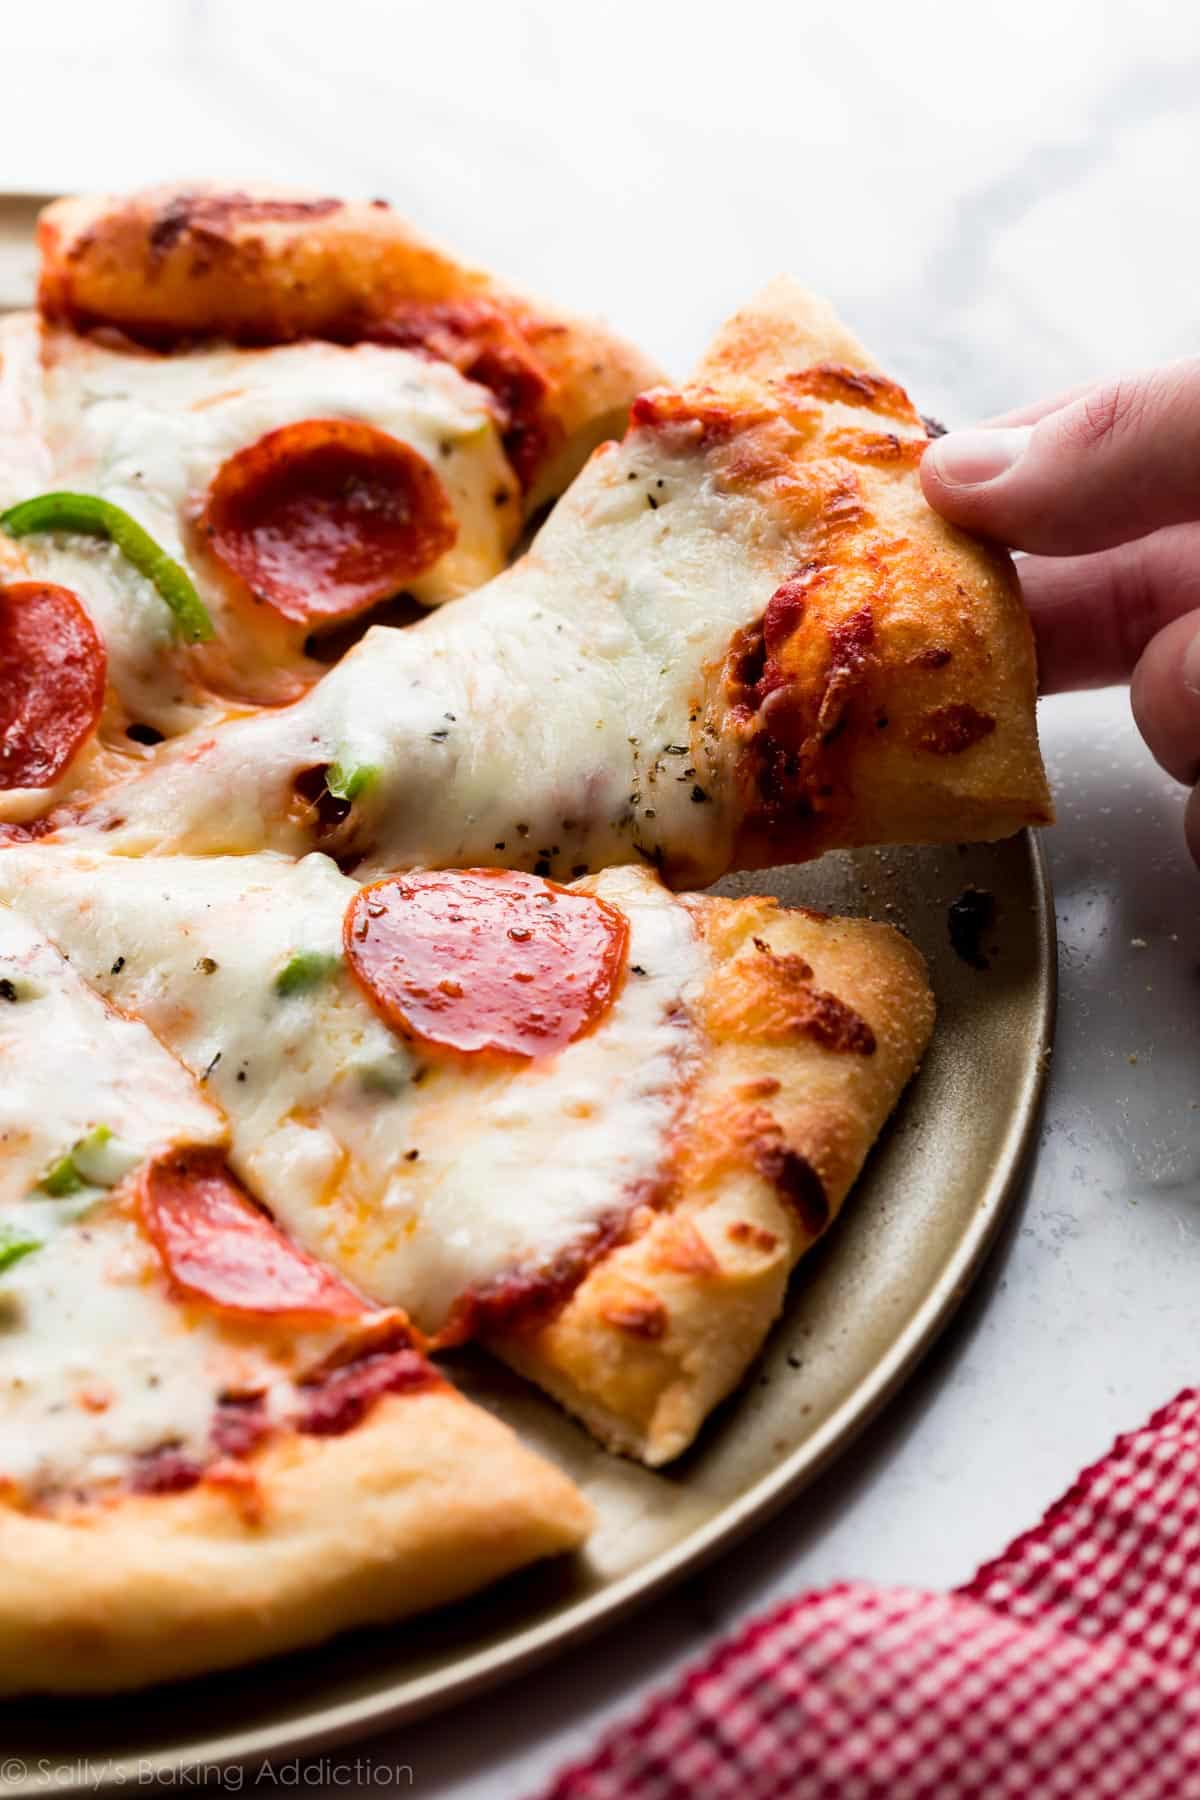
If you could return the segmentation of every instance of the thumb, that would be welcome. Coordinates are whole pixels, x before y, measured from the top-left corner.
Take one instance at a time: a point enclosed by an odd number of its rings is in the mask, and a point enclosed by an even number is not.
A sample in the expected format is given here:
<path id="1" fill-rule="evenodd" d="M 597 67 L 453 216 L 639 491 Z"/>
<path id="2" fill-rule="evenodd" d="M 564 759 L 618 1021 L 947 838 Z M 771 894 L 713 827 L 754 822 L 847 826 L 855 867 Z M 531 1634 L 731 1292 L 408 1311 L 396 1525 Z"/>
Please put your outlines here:
<path id="1" fill-rule="evenodd" d="M 1086 553 L 1143 536 L 1164 526 L 1200 517 L 1200 357 L 1102 384 L 1029 424 L 997 424 L 952 433 L 930 443 L 920 467 L 928 503 L 952 522 L 1013 547 L 1052 555 Z"/>

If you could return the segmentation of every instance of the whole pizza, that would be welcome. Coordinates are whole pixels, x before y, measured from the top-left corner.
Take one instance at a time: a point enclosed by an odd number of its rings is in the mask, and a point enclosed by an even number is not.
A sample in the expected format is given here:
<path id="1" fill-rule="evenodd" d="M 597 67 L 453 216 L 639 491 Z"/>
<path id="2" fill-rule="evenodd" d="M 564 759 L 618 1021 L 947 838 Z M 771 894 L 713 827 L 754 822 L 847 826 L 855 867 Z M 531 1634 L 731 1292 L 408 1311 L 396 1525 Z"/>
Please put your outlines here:
<path id="1" fill-rule="evenodd" d="M 796 1262 L 830 1225 L 929 1039 L 935 1009 L 921 956 L 892 926 L 695 893 L 728 872 L 801 861 L 838 847 L 998 838 L 1051 817 L 1034 724 L 1035 660 L 1011 565 L 928 510 L 916 476 L 929 427 L 824 303 L 780 279 L 727 322 L 691 379 L 675 386 L 608 330 L 524 295 L 418 237 L 386 207 L 278 191 L 194 189 L 58 201 L 42 214 L 39 306 L 0 325 L 0 1692 L 118 1690 L 228 1666 L 434 1607 L 587 1540 L 591 1510 L 570 1479 L 454 1387 L 440 1353 L 475 1340 L 547 1392 L 611 1450 L 659 1466 L 683 1452 L 760 1351 Z"/>

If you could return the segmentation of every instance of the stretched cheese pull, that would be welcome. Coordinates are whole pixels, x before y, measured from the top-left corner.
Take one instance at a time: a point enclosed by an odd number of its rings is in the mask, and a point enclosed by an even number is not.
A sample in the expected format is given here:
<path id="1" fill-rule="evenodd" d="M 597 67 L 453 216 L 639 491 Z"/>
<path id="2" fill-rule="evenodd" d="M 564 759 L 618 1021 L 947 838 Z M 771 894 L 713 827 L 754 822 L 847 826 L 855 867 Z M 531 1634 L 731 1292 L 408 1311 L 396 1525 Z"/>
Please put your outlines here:
<path id="1" fill-rule="evenodd" d="M 461 603 L 406 630 L 375 628 L 295 707 L 218 728 L 205 743 L 183 746 L 61 827 L 105 831 L 110 846 L 127 851 L 325 850 L 359 869 L 500 863 L 560 878 L 635 859 L 656 866 L 673 885 L 707 884 L 730 868 L 805 859 L 837 845 L 998 837 L 1051 817 L 1034 724 L 1035 672 L 1031 635 L 1008 560 L 948 527 L 924 505 L 916 472 L 926 435 L 905 394 L 881 376 L 828 310 L 787 282 L 776 284 L 726 327 L 690 388 L 643 395 L 624 441 L 598 450 L 520 563 Z M 340 798 L 329 774 L 362 771 L 355 799 Z"/>

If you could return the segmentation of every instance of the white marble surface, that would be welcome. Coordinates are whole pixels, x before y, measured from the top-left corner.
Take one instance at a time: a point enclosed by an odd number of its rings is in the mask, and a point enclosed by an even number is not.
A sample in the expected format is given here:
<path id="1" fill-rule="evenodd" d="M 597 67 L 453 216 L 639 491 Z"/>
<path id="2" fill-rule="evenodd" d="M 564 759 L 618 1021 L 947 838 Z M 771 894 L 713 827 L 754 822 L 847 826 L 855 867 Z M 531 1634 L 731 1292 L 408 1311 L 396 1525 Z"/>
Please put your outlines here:
<path id="1" fill-rule="evenodd" d="M 765 277 L 783 267 L 832 294 L 927 410 L 958 421 L 1111 368 L 1194 351 L 1200 339 L 1200 240 L 1195 214 L 1200 145 L 1200 14 L 1177 0 L 977 0 L 975 5 L 820 4 L 514 0 L 503 6 L 261 0 L 60 0 L 6 11 L 0 187 L 67 188 L 202 173 L 276 178 L 387 195 L 423 224 L 526 283 L 605 314 L 682 371 L 713 324 Z M 522 1795 L 751 1608 L 834 1576 L 949 1586 L 1040 1512 L 1087 1459 L 1200 1372 L 1200 882 L 1180 848 L 1181 795 L 1141 750 L 1120 691 L 1047 702 L 1042 725 L 1062 818 L 1049 838 L 1062 938 L 1061 1018 L 1040 1147 L 1019 1214 L 958 1323 L 899 1401 L 840 1466 L 750 1543 L 625 1626 L 491 1697 L 378 1743 L 363 1791 L 381 1792 L 385 1764 L 410 1764 L 413 1791 L 460 1800 Z"/>

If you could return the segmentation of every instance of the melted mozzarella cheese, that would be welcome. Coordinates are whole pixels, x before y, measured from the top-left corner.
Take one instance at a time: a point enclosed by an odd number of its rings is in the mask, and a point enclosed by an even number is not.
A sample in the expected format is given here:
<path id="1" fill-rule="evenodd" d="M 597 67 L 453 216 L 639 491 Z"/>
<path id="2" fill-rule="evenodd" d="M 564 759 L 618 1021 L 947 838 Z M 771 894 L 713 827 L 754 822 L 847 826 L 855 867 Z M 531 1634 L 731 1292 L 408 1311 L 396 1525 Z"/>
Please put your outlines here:
<path id="1" fill-rule="evenodd" d="M 185 519 L 226 459 L 281 426 L 317 417 L 363 421 L 412 446 L 438 472 L 460 523 L 457 543 L 411 587 L 415 596 L 432 605 L 477 586 L 503 565 L 520 503 L 486 392 L 448 365 L 404 349 L 311 342 L 259 350 L 207 349 L 162 356 L 123 354 L 74 337 L 56 338 L 46 378 L 48 428 L 54 460 L 65 486 L 84 485 L 130 511 L 173 556 L 186 561 Z M 219 607 L 220 593 L 205 594 Z"/>
<path id="2" fill-rule="evenodd" d="M 708 964 L 689 911 L 642 870 L 613 870 L 589 885 L 630 920 L 629 974 L 598 1026 L 553 1058 L 520 1067 L 433 1057 L 406 1045 L 383 1024 L 339 957 L 343 914 L 357 887 L 324 858 L 168 859 L 146 863 L 38 845 L 9 848 L 0 859 L 0 893 L 15 907 L 37 918 L 105 994 L 138 1014 L 203 1080 L 230 1120 L 230 1163 L 294 1236 L 381 1301 L 402 1305 L 427 1331 L 440 1327 L 455 1299 L 528 1266 L 537 1268 L 627 1211 L 661 1179 L 697 1042 L 689 1008 Z M 278 977 L 298 955 L 319 975 L 301 991 L 279 992 Z"/>
<path id="3" fill-rule="evenodd" d="M 706 706 L 734 631 L 755 621 L 795 558 L 786 530 L 753 494 L 720 491 L 702 458 L 635 436 L 597 452 L 522 561 L 458 605 L 405 630 L 376 627 L 299 704 L 225 726 L 195 754 L 172 753 L 97 809 L 92 821 L 113 825 L 111 848 L 248 852 L 263 845 L 297 852 L 307 841 L 291 792 L 297 772 L 323 762 L 350 762 L 376 771 L 357 803 L 349 845 L 377 867 L 483 863 L 544 866 L 554 875 L 645 857 L 666 866 L 674 883 L 710 881 L 725 867 L 740 799 L 706 728 Z"/>
<path id="4" fill-rule="evenodd" d="M 67 333 L 45 331 L 32 314 L 6 320 L 0 346 L 0 424 L 8 427 L 0 452 L 0 508 L 54 488 L 97 494 L 128 511 L 172 557 L 187 565 L 222 637 L 237 638 L 246 630 L 245 609 L 233 610 L 224 580 L 189 554 L 189 521 L 223 462 L 273 429 L 311 417 L 366 421 L 416 449 L 433 467 L 446 489 L 458 523 L 458 539 L 439 561 L 410 585 L 414 597 L 431 606 L 476 587 L 502 568 L 519 525 L 520 497 L 486 393 L 449 366 L 398 348 L 307 343 L 263 350 L 207 349 L 162 356 L 113 350 Z M 51 533 L 21 540 L 28 574 L 69 586 L 81 596 L 106 643 L 111 679 L 128 716 L 171 737 L 217 715 L 202 680 L 178 641 L 171 613 L 150 582 L 104 541 Z"/>
<path id="5" fill-rule="evenodd" d="M 457 1067 L 444 1064 L 432 1071 L 408 1111 L 406 1141 L 400 1158 L 392 1157 L 383 1203 L 351 1250 L 352 1263 L 377 1291 L 420 1295 L 420 1313 L 440 1323 L 462 1292 L 487 1287 L 514 1269 L 543 1267 L 604 1223 L 620 1223 L 637 1200 L 651 1198 L 665 1170 L 668 1145 L 679 1114 L 697 1044 L 686 1006 L 703 979 L 704 955 L 689 912 L 638 871 L 620 870 L 598 879 L 592 889 L 624 912 L 630 924 L 630 972 L 612 1009 L 597 1027 L 554 1058 L 513 1073 L 482 1065 L 464 1080 Z"/>
<path id="6" fill-rule="evenodd" d="M 9 1207 L 29 1193 L 52 1166 L 93 1129 L 103 1127 L 140 1157 L 177 1143 L 218 1143 L 226 1129 L 221 1111 L 197 1089 L 194 1080 L 142 1022 L 118 1014 L 80 978 L 93 971 L 73 969 L 28 920 L 0 906 L 0 1110 L 0 1227 L 9 1219 Z M 52 1203 L 38 1200 L 43 1220 L 52 1216 Z"/>
<path id="7" fill-rule="evenodd" d="M 287 1370 L 271 1349 L 172 1299 L 158 1254 L 120 1204 L 102 1192 L 147 1156 L 176 1144 L 222 1143 L 226 1134 L 224 1116 L 145 1024 L 115 1012 L 25 918 L 0 906 L 0 1243 L 37 1245 L 0 1272 L 0 1477 L 36 1494 L 91 1487 L 128 1476 L 132 1458 L 169 1444 L 197 1462 L 207 1460 L 217 1399 L 224 1390 L 262 1391 L 268 1417 L 282 1417 L 295 1403 Z M 99 1125 L 113 1134 L 101 1151 L 78 1156 L 83 1188 L 56 1197 L 37 1186 L 50 1168 Z"/>
<path id="8" fill-rule="evenodd" d="M 62 1226 L 45 1245 L 0 1275 L 0 1476 L 36 1494 L 97 1487 L 129 1476 L 135 1458 L 167 1446 L 200 1465 L 212 1457 L 211 1434 L 219 1398 L 224 1391 L 262 1391 L 268 1418 L 284 1417 L 294 1401 L 288 1375 L 267 1353 L 229 1335 L 218 1321 L 172 1300 L 157 1255 L 134 1222 L 103 1201 L 83 1218 Z M 0 1213 L 22 1232 L 40 1229 L 40 1200 Z"/>

